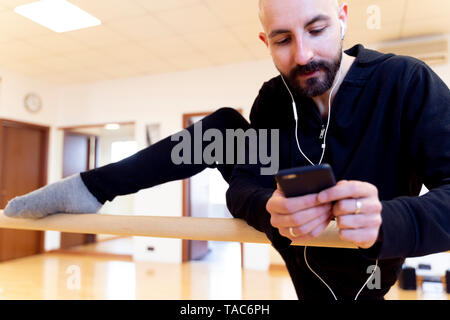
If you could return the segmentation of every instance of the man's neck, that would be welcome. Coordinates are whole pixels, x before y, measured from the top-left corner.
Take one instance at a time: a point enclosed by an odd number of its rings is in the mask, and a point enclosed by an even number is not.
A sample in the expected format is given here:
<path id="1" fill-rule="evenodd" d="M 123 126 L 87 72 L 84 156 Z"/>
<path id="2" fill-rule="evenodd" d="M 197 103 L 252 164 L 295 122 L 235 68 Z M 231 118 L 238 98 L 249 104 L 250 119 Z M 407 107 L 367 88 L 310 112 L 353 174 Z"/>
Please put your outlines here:
<path id="1" fill-rule="evenodd" d="M 337 74 L 335 78 L 335 82 L 334 82 L 332 87 L 337 86 L 334 90 L 331 99 L 331 105 L 333 104 L 334 98 L 339 90 L 340 87 L 343 81 L 351 67 L 355 59 L 355 57 L 350 56 L 344 53 L 342 61 L 342 65 L 341 76 Z M 312 98 L 318 109 L 320 113 L 322 118 L 324 119 L 328 117 L 329 108 L 328 104 L 329 102 L 329 98 L 331 91 L 331 87 L 328 91 L 321 95 Z M 337 80 L 338 82 L 336 86 L 336 84 Z M 338 80 L 339 77 L 339 82 Z"/>

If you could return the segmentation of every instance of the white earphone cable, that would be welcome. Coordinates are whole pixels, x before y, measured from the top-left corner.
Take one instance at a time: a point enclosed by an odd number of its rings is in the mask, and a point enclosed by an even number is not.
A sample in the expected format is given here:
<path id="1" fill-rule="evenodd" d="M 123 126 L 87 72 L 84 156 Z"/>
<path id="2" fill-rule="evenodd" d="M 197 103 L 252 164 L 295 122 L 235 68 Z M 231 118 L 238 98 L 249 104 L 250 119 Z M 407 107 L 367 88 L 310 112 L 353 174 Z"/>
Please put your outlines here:
<path id="1" fill-rule="evenodd" d="M 294 114 L 295 119 L 296 123 L 295 136 L 297 144 L 297 146 L 300 152 L 310 164 L 314 166 L 315 164 L 305 155 L 300 146 L 300 144 L 298 136 L 298 115 L 295 100 L 292 93 L 287 84 L 285 81 L 284 77 L 281 75 L 282 80 L 288 91 L 292 99 Z M 326 146 L 326 139 L 330 122 L 331 112 L 331 101 L 332 95 L 340 80 L 342 71 L 342 66 L 340 66 L 339 71 L 338 78 L 330 93 L 329 98 L 329 102 L 328 104 L 329 108 L 327 124 L 324 137 L 324 141 L 322 145 L 323 152 L 320 160 L 318 164 L 319 166 L 322 162 L 325 154 Z"/>
<path id="2" fill-rule="evenodd" d="M 378 262 L 379 262 L 377 258 L 375 267 L 372 273 L 364 284 L 362 288 L 360 290 L 355 297 L 354 301 L 355 299 L 355 302 L 358 298 L 363 289 L 367 286 L 368 283 L 374 275 L 377 270 L 378 270 Z"/>
<path id="3" fill-rule="evenodd" d="M 323 150 L 319 165 L 322 163 L 325 154 L 326 148 L 326 141 L 331 115 L 331 101 L 333 93 L 339 82 L 341 77 L 342 69 L 342 64 L 343 56 L 344 52 L 342 52 L 341 64 L 339 70 L 338 78 L 335 84 L 330 92 L 328 104 L 329 111 L 328 114 L 328 119 L 323 142 L 322 147 Z M 282 74 L 281 76 L 282 80 L 288 91 L 292 99 L 292 103 L 295 121 L 296 122 L 295 131 L 295 135 L 297 146 L 300 152 L 304 157 L 311 165 L 315 166 L 315 164 L 305 155 L 300 146 L 298 135 L 298 126 L 299 128 L 297 108 L 294 97 Z M 306 245 L 304 248 L 304 260 L 308 268 L 318 279 L 322 281 L 332 294 L 335 300 L 338 300 L 332 289 L 330 287 L 310 266 L 308 262 L 306 253 L 307 247 Z M 378 267 L 378 260 L 377 258 L 375 268 L 372 273 L 354 298 L 357 300 L 360 294 L 374 275 Z"/>
<path id="4" fill-rule="evenodd" d="M 332 294 L 335 300 L 338 300 L 336 296 L 333 291 L 325 281 L 311 268 L 306 257 L 306 253 L 307 247 L 306 245 L 304 248 L 304 260 L 306 264 L 309 269 L 316 277 L 322 281 Z"/>

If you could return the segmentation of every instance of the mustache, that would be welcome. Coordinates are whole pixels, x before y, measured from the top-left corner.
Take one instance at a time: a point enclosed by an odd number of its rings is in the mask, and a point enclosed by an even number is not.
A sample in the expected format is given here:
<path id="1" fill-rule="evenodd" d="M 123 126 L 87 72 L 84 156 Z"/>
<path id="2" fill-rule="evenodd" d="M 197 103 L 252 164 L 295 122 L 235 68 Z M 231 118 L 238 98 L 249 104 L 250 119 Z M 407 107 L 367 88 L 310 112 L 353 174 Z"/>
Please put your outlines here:
<path id="1" fill-rule="evenodd" d="M 323 61 L 312 61 L 306 65 L 298 65 L 294 68 L 291 70 L 289 75 L 291 79 L 293 79 L 300 75 L 302 75 L 313 72 L 318 71 L 322 69 L 328 70 L 330 69 L 328 63 Z"/>

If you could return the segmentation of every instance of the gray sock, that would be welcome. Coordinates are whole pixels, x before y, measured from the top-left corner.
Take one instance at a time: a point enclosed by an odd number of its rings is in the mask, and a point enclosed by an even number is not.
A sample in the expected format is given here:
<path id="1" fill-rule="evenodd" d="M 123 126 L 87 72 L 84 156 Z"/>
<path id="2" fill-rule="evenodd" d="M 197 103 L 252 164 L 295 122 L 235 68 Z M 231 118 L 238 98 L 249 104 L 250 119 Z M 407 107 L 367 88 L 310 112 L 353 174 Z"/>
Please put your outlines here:
<path id="1" fill-rule="evenodd" d="M 4 211 L 6 216 L 16 218 L 41 218 L 53 213 L 96 213 L 101 209 L 102 205 L 89 191 L 82 180 L 80 174 L 76 174 L 55 183 L 46 186 L 42 188 L 22 196 L 14 198 L 9 202 Z"/>

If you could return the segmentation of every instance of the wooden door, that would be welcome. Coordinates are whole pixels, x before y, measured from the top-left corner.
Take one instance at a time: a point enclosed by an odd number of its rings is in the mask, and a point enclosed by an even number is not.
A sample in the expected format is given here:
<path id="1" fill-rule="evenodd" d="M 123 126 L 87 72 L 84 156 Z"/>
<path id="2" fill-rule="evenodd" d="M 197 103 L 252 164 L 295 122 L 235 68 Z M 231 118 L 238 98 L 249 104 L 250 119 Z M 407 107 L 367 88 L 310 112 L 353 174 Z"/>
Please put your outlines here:
<path id="1" fill-rule="evenodd" d="M 63 162 L 63 178 L 71 176 L 75 174 L 89 170 L 92 157 L 95 157 L 96 152 L 91 152 L 96 149 L 97 143 L 97 137 L 78 133 L 64 132 L 64 139 Z M 76 246 L 90 243 L 94 243 L 96 238 L 95 235 L 70 233 L 61 233 L 61 240 L 60 245 L 61 249 L 65 249 Z"/>
<path id="2" fill-rule="evenodd" d="M 49 128 L 11 121 L 5 120 L 0 120 L 0 207 L 4 208 L 8 202 L 10 200 L 17 196 L 23 195 L 46 185 L 47 181 L 47 161 Z M 26 231 L 18 230 L 0 229 L 0 261 L 5 261 L 20 258 L 44 252 L 44 232 L 40 231 Z"/>

